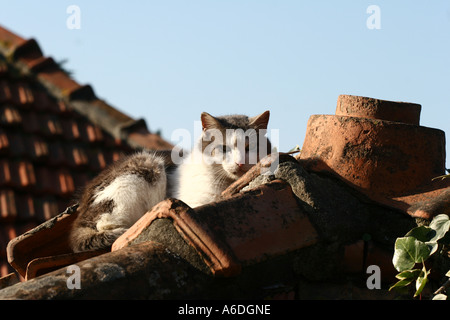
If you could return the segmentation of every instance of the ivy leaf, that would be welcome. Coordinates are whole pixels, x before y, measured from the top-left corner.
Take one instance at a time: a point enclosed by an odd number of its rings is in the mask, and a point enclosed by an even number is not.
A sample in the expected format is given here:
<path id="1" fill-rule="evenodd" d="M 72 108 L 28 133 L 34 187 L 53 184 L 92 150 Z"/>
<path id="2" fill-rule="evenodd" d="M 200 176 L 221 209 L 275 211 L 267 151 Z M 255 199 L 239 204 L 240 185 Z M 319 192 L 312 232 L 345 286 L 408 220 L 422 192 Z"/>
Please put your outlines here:
<path id="1" fill-rule="evenodd" d="M 414 281 L 414 279 L 402 279 L 390 287 L 389 290 L 390 291 L 395 288 L 400 288 L 408 286 L 408 285 Z"/>
<path id="2" fill-rule="evenodd" d="M 415 238 L 420 241 L 424 242 L 428 242 L 435 236 L 436 232 L 431 228 L 427 226 L 419 226 L 412 229 L 405 235 L 406 237 L 410 236 Z"/>
<path id="3" fill-rule="evenodd" d="M 411 269 L 413 268 L 415 264 L 423 261 L 427 259 L 431 251 L 427 244 L 412 237 L 408 236 L 408 237 L 397 238 L 395 245 L 395 250 L 393 258 L 393 264 L 396 269 L 400 272 Z"/>
<path id="4" fill-rule="evenodd" d="M 417 297 L 419 295 L 420 295 L 428 280 L 428 274 L 431 272 L 426 270 L 425 265 L 423 265 L 423 268 L 419 276 L 416 281 L 416 292 L 413 297 Z"/>
<path id="5" fill-rule="evenodd" d="M 397 279 L 402 280 L 411 279 L 411 281 L 414 280 L 420 275 L 421 271 L 420 269 L 415 269 L 411 270 L 406 270 L 400 273 L 395 276 Z"/>
<path id="6" fill-rule="evenodd" d="M 445 234 L 449 231 L 450 227 L 450 217 L 445 214 L 441 214 L 434 217 L 429 226 L 429 227 L 435 231 L 435 235 L 428 241 L 432 242 L 436 242 L 445 236 Z"/>
<path id="7" fill-rule="evenodd" d="M 439 240 L 439 243 L 445 245 L 450 245 L 450 232 L 447 232 L 444 237 Z"/>
<path id="8" fill-rule="evenodd" d="M 430 227 L 426 226 L 419 226 L 410 230 L 405 236 L 406 237 L 411 236 L 409 237 L 413 237 L 420 241 L 425 242 L 429 241 L 430 240 L 432 236 L 429 235 L 431 230 L 432 230 Z"/>
<path id="9" fill-rule="evenodd" d="M 422 271 L 419 269 L 415 269 L 411 270 L 406 270 L 396 275 L 395 277 L 400 280 L 389 288 L 389 291 L 395 288 L 401 288 L 407 286 L 415 280 L 416 280 Z"/>
<path id="10" fill-rule="evenodd" d="M 434 253 L 438 248 L 438 244 L 434 239 L 436 236 L 437 232 L 433 229 L 427 226 L 421 226 L 411 229 L 406 235 L 406 236 L 410 236 L 416 238 L 416 239 L 425 243 L 429 246 L 430 250 L 430 255 Z"/>

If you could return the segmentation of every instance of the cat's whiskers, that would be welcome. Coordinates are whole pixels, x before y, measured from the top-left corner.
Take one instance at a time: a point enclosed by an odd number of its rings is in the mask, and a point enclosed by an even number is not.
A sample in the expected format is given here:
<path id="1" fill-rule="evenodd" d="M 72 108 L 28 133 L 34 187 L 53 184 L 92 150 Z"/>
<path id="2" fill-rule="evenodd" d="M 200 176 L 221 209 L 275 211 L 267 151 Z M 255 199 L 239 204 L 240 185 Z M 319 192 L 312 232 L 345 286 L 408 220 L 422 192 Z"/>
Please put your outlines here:
<path id="1" fill-rule="evenodd" d="M 216 179 L 213 182 L 215 187 L 220 188 L 222 188 L 225 184 L 225 186 L 228 185 L 227 180 L 233 180 L 221 165 L 219 165 L 213 167 L 213 175 L 214 173 Z"/>

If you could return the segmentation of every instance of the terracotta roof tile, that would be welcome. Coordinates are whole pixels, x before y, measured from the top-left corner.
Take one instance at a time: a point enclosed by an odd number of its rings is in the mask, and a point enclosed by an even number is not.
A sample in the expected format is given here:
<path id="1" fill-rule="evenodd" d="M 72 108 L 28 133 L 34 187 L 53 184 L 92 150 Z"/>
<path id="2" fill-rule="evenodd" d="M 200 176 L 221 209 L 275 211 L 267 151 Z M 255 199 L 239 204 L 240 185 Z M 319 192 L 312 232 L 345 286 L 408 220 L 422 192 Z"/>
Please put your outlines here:
<path id="1" fill-rule="evenodd" d="M 35 218 L 36 216 L 36 209 L 35 200 L 32 194 L 30 193 L 26 193 L 24 194 L 19 194 L 17 195 L 17 199 L 18 217 L 17 215 L 18 220 L 23 221 L 27 221 Z"/>
<path id="2" fill-rule="evenodd" d="M 19 58 L 26 64 L 32 63 L 33 61 L 42 57 L 42 52 L 36 40 L 32 39 L 28 39 L 23 41 L 15 47 L 13 52 L 13 56 L 15 59 L 19 59 Z"/>
<path id="3" fill-rule="evenodd" d="M 0 218 L 5 221 L 12 221 L 17 215 L 17 211 L 16 200 L 15 196 L 14 191 L 10 189 L 5 189 L 7 190 L 1 190 L 0 193 L 0 210 L 1 208 Z"/>
<path id="4" fill-rule="evenodd" d="M 2 59 L 0 59 L 0 76 L 6 75 L 8 71 L 8 66 L 6 62 Z"/>
<path id="5" fill-rule="evenodd" d="M 7 126 L 12 125 L 19 124 L 22 122 L 22 118 L 17 108 L 14 107 L 9 105 L 4 105 L 0 110 L 0 121 L 1 125 L 5 125 Z"/>
<path id="6" fill-rule="evenodd" d="M 55 197 L 49 196 L 44 196 L 44 197 L 36 199 L 37 209 L 36 213 L 39 221 L 45 221 L 53 217 L 59 213 L 59 209 L 58 204 Z"/>
<path id="7" fill-rule="evenodd" d="M 26 188 L 34 187 L 36 184 L 36 178 L 34 170 L 34 167 L 32 163 L 28 161 L 21 161 L 16 163 L 15 164 L 15 169 L 14 171 L 18 173 L 19 177 L 19 187 Z"/>
<path id="8" fill-rule="evenodd" d="M 91 170 L 98 171 L 99 171 L 105 168 L 107 164 L 107 160 L 103 151 L 96 149 L 91 149 L 86 151 L 86 154 L 88 158 L 88 164 Z M 108 163 L 110 162 L 109 160 Z"/>
<path id="9" fill-rule="evenodd" d="M 72 194 L 75 190 L 74 180 L 71 174 L 67 169 L 64 169 L 58 172 L 59 187 L 58 194 L 61 195 L 68 195 Z"/>
<path id="10" fill-rule="evenodd" d="M 12 224 L 8 223 L 9 224 L 4 224 L 0 229 L 0 243 L 2 247 L 2 248 L 6 248 L 7 243 L 18 236 L 17 230 Z M 2 258 L 6 256 L 6 250 L 0 250 L 0 257 L 2 257 Z"/>
<path id="11" fill-rule="evenodd" d="M 41 159 L 44 157 L 48 157 L 49 155 L 49 148 L 48 144 L 43 138 L 34 136 L 29 136 L 27 142 L 27 147 L 30 152 L 30 156 L 35 160 Z"/>
<path id="12" fill-rule="evenodd" d="M 36 112 L 28 112 L 23 114 L 23 131 L 27 133 L 38 133 L 40 130 L 40 126 L 38 116 Z"/>
<path id="13" fill-rule="evenodd" d="M 64 139 L 73 141 L 74 140 L 80 139 L 81 134 L 80 133 L 80 129 L 78 124 L 75 120 L 71 119 L 63 119 L 61 120 L 63 131 Z"/>
<path id="14" fill-rule="evenodd" d="M 30 105 L 34 102 L 34 98 L 33 93 L 30 88 L 28 84 L 24 82 L 15 82 L 11 88 L 11 96 L 12 102 L 16 105 L 21 105 L 24 107 L 26 107 Z"/>
<path id="15" fill-rule="evenodd" d="M 11 174 L 10 165 L 8 161 L 3 159 L 1 160 L 0 161 L 0 185 L 5 186 L 11 185 L 12 181 Z"/>
<path id="16" fill-rule="evenodd" d="M 10 102 L 11 98 L 11 92 L 8 83 L 5 81 L 7 80 L 0 80 L 0 103 L 6 103 Z"/>
<path id="17" fill-rule="evenodd" d="M 87 165 L 89 160 L 85 151 L 84 148 L 78 147 L 66 147 L 65 150 L 68 154 L 67 157 L 70 158 L 70 165 L 75 167 Z"/>
<path id="18" fill-rule="evenodd" d="M 171 145 L 155 135 L 149 133 L 143 120 L 137 121 L 97 98 L 91 86 L 77 83 L 50 57 L 44 57 L 37 42 L 33 39 L 24 39 L 0 26 L 0 267 L 0 277 L 12 270 L 4 267 L 5 247 L 9 240 L 64 211 L 73 202 L 74 192 L 83 186 L 109 164 L 138 147 L 153 149 L 170 148 Z M 130 140 L 128 136 L 138 129 L 142 137 L 138 143 Z"/>
<path id="19" fill-rule="evenodd" d="M 0 128 L 0 152 L 2 152 L 8 149 L 10 146 L 9 140 L 7 135 L 5 131 Z"/>

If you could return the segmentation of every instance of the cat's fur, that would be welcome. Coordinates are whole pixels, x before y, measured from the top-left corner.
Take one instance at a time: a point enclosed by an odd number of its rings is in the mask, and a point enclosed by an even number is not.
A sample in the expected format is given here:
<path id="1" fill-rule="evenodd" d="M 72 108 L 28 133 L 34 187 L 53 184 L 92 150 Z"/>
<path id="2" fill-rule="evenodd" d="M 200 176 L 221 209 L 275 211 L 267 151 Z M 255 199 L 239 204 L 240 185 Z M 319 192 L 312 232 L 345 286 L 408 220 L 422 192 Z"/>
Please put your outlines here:
<path id="1" fill-rule="evenodd" d="M 241 115 L 215 117 L 203 112 L 201 116 L 203 130 L 202 135 L 187 158 L 172 171 L 165 170 L 167 161 L 156 153 L 142 152 L 123 158 L 106 169 L 88 184 L 79 202 L 79 216 L 75 221 L 70 236 L 71 247 L 76 252 L 110 247 L 115 240 L 157 203 L 168 197 L 180 199 L 190 206 L 195 207 L 217 200 L 225 189 L 253 166 L 259 159 L 261 146 L 270 154 L 271 148 L 269 140 L 259 130 L 266 129 L 270 113 L 267 111 L 260 115 L 252 118 Z M 246 138 L 244 133 L 249 129 L 255 129 L 257 140 Z M 248 143 L 249 140 L 260 144 Z"/>

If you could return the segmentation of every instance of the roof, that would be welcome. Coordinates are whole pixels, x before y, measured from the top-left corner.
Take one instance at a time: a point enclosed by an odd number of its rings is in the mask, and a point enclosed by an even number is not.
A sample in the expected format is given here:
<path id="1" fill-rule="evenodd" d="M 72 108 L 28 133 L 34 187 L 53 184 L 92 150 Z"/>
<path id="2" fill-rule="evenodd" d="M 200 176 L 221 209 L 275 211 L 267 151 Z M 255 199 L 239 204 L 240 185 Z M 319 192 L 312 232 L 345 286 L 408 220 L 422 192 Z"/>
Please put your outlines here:
<path id="1" fill-rule="evenodd" d="M 371 290 L 357 287 L 368 265 L 375 264 L 381 268 L 381 282 L 392 283 L 395 273 L 392 263 L 392 254 L 389 249 L 397 236 L 405 233 L 415 223 L 409 215 L 362 201 L 349 188 L 338 181 L 307 172 L 294 157 L 281 155 L 277 169 L 270 175 L 257 175 L 258 168 L 251 170 L 225 192 L 222 200 L 192 209 L 178 199 L 166 199 L 145 214 L 113 244 L 111 251 L 71 253 L 67 245 L 67 229 L 78 214 L 75 207 L 10 242 L 8 249 L 9 260 L 19 273 L 24 274 L 27 281 L 12 284 L 12 278 L 2 280 L 9 281 L 0 292 L 0 299 L 232 299 L 291 299 L 340 298 L 366 299 L 393 297 L 385 290 Z M 333 280 L 354 279 L 335 285 Z M 261 162 L 264 168 L 271 164 Z"/>
<path id="2" fill-rule="evenodd" d="M 6 245 L 10 240 L 62 212 L 72 203 L 75 193 L 104 168 L 122 155 L 139 148 L 158 150 L 172 148 L 171 144 L 149 131 L 144 120 L 130 117 L 97 97 L 91 85 L 82 85 L 74 80 L 50 57 L 45 57 L 36 40 L 23 38 L 0 26 L 0 277 L 6 275 L 12 270 L 6 261 Z"/>

